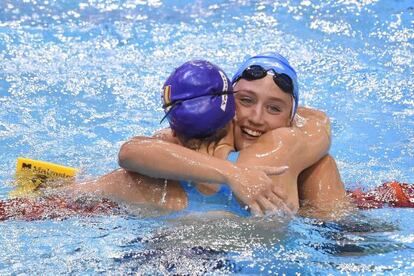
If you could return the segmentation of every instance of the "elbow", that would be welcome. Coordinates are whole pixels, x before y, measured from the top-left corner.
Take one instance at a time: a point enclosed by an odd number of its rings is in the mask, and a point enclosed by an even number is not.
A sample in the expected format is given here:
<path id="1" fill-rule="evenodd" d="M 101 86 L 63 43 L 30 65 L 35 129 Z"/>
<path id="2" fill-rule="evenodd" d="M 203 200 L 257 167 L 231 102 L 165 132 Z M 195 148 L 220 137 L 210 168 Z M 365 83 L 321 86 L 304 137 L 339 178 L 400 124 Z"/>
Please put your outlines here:
<path id="1" fill-rule="evenodd" d="M 125 168 L 125 167 L 128 162 L 128 158 L 130 155 L 130 149 L 128 146 L 128 142 L 122 145 L 118 154 L 118 163 L 121 168 Z"/>
<path id="2" fill-rule="evenodd" d="M 134 137 L 134 138 L 126 142 L 122 145 L 118 154 L 118 163 L 121 168 L 128 169 L 126 170 L 131 169 L 131 165 L 133 164 L 135 159 L 138 157 L 137 153 L 141 152 L 141 148 L 144 141 L 149 138 L 143 137 Z"/>
<path id="3" fill-rule="evenodd" d="M 132 151 L 130 146 L 129 144 L 130 140 L 122 145 L 118 154 L 118 163 L 121 168 L 127 169 L 128 165 L 130 162 L 130 156 L 132 155 L 131 151 Z"/>

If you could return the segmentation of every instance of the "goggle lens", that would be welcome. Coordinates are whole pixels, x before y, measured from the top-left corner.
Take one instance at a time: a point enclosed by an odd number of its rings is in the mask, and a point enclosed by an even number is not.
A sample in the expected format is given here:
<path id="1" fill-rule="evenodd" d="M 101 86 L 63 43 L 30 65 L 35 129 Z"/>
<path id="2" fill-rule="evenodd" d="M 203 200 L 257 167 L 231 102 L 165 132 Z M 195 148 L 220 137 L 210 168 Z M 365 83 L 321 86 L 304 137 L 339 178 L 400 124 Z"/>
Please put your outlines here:
<path id="1" fill-rule="evenodd" d="M 288 75 L 283 73 L 282 74 L 276 73 L 274 69 L 265 70 L 262 66 L 258 65 L 252 65 L 248 67 L 242 72 L 242 73 L 240 77 L 241 78 L 251 81 L 252 80 L 257 80 L 263 78 L 271 71 L 271 75 L 273 75 L 273 79 L 276 85 L 285 92 L 291 94 L 293 94 L 293 83 L 291 79 Z"/>

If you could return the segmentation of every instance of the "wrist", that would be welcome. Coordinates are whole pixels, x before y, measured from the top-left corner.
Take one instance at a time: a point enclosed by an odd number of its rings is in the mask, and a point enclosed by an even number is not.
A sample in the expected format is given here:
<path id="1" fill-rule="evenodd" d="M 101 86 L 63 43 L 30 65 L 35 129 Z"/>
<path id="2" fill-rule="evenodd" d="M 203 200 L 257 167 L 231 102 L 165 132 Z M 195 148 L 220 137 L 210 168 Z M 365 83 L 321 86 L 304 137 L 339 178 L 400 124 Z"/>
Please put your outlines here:
<path id="1" fill-rule="evenodd" d="M 223 172 L 224 182 L 222 183 L 225 183 L 231 187 L 229 188 L 234 188 L 235 184 L 234 183 L 238 182 L 233 180 L 240 178 L 240 174 L 239 172 L 240 168 L 230 162 L 227 162 L 230 164 L 228 168 L 228 169 L 221 171 Z"/>

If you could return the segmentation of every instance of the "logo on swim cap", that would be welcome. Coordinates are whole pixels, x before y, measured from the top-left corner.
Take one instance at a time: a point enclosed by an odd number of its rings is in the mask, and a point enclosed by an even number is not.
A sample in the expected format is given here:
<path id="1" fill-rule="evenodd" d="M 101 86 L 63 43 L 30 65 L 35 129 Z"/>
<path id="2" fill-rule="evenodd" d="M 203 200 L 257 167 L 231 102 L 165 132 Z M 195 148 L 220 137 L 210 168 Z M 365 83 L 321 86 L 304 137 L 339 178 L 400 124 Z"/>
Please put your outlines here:
<path id="1" fill-rule="evenodd" d="M 163 103 L 166 107 L 167 112 L 171 107 L 171 85 L 167 85 L 164 87 L 163 96 Z"/>
<path id="2" fill-rule="evenodd" d="M 223 83 L 223 92 L 227 92 L 228 90 L 228 86 L 229 86 L 227 78 L 225 74 L 220 70 L 219 69 L 219 73 L 222 79 Z M 227 100 L 228 97 L 227 94 L 223 94 L 222 97 L 222 101 L 220 107 L 224 112 L 226 110 Z"/>

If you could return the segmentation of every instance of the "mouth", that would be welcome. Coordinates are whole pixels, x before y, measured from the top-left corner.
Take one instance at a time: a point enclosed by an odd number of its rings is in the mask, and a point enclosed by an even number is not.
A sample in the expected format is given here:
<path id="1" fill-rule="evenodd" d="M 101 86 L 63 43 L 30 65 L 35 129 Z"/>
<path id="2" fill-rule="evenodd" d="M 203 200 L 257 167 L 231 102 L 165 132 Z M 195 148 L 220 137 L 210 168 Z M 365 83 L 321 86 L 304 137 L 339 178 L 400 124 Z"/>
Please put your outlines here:
<path id="1" fill-rule="evenodd" d="M 241 127 L 241 130 L 243 134 L 249 138 L 253 139 L 257 139 L 258 138 L 263 134 L 265 133 L 262 131 L 255 130 L 245 127 Z"/>

